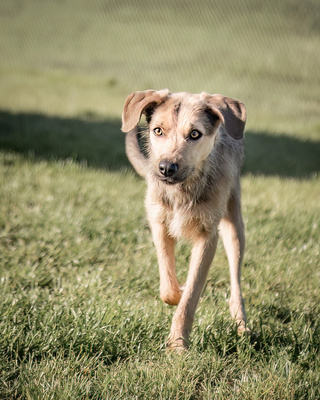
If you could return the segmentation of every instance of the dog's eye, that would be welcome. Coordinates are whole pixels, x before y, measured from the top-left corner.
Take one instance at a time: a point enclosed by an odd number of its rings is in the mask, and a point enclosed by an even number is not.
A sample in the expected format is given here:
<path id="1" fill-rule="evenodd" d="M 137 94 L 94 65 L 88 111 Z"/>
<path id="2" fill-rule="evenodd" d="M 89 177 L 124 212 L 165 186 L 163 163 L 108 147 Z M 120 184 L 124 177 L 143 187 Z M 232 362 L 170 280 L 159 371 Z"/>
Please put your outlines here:
<path id="1" fill-rule="evenodd" d="M 202 135 L 199 131 L 195 130 L 194 130 L 189 134 L 189 138 L 192 140 L 196 140 L 200 139 Z"/>
<path id="2" fill-rule="evenodd" d="M 156 136 L 162 136 L 163 134 L 162 130 L 160 130 L 162 129 L 158 127 L 153 130 L 153 131 Z"/>

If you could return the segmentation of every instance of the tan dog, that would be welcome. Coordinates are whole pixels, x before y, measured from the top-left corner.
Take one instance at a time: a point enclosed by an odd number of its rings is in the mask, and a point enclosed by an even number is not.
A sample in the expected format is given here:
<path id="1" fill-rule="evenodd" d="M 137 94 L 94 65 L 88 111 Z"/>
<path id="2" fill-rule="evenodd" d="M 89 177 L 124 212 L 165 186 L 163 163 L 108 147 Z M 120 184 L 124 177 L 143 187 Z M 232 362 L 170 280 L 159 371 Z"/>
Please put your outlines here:
<path id="1" fill-rule="evenodd" d="M 142 92 L 135 92 L 128 96 L 124 104 L 122 130 L 128 133 L 126 137 L 126 150 L 128 158 L 138 173 L 145 178 L 148 184 L 146 199 L 146 209 L 158 257 L 160 276 L 160 297 L 166 303 L 178 306 L 174 314 L 168 343 L 169 347 L 182 349 L 187 346 L 197 304 L 216 250 L 219 231 L 222 237 L 229 261 L 231 280 L 231 294 L 229 304 L 231 314 L 238 324 L 240 332 L 246 330 L 246 317 L 240 284 L 240 274 L 245 245 L 244 228 L 241 212 L 240 187 L 239 175 L 243 157 L 243 136 L 246 119 L 246 110 L 244 104 L 237 100 L 219 95 L 179 93 L 171 93 L 167 90 L 156 91 L 149 90 Z M 180 286 L 176 276 L 174 248 L 176 239 L 183 236 L 193 244 L 190 266 L 185 285 Z M 143 113 L 148 125 L 147 140 L 148 144 L 147 157 L 140 151 L 137 135 L 137 126 Z"/>

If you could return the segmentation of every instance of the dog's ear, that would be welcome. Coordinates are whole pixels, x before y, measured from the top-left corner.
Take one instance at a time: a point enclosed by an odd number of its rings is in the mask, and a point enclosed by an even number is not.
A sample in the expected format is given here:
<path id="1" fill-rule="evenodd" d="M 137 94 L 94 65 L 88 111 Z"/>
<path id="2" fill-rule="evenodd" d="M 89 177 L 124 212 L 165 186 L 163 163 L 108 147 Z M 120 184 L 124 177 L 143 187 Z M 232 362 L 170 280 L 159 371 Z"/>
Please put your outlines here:
<path id="1" fill-rule="evenodd" d="M 124 105 L 122 117 L 122 128 L 121 128 L 123 132 L 129 132 L 138 125 L 141 116 L 144 111 L 154 105 L 158 105 L 163 102 L 167 98 L 170 93 L 168 89 L 157 91 L 153 90 L 139 91 L 135 92 L 129 95 L 126 100 Z"/>
<path id="2" fill-rule="evenodd" d="M 245 105 L 239 100 L 223 96 L 218 94 L 212 95 L 204 94 L 206 101 L 210 106 L 211 109 L 220 117 L 221 121 L 225 127 L 227 133 L 234 139 L 239 140 L 243 138 L 247 115 Z"/>

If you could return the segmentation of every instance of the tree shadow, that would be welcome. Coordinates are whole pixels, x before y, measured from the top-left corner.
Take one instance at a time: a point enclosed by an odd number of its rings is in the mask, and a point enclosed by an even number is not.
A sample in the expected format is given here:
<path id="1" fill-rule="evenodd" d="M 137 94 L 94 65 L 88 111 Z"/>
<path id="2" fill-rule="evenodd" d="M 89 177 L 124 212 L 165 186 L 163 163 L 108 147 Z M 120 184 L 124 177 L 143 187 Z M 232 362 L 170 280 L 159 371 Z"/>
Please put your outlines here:
<path id="1" fill-rule="evenodd" d="M 117 170 L 130 167 L 130 165 L 125 154 L 124 141 L 124 135 L 120 130 L 121 123 L 120 119 L 103 119 L 93 115 L 85 115 L 75 118 L 66 118 L 41 114 L 15 113 L 0 110 L 0 149 L 19 153 L 37 160 L 46 159 L 51 161 L 70 159 L 80 163 L 84 163 L 91 167 Z M 320 141 L 306 141 L 285 134 L 276 135 L 266 132 L 247 131 L 245 140 L 246 146 L 246 157 L 243 169 L 243 174 L 247 174 L 299 178 L 307 178 L 320 172 Z"/>
<path id="2" fill-rule="evenodd" d="M 17 114 L 5 111 L 0 111 L 0 149 L 19 153 L 37 160 L 47 159 L 51 161 L 71 159 L 76 162 L 82 163 L 91 167 L 113 170 L 129 167 L 129 163 L 125 154 L 124 135 L 120 129 L 121 124 L 119 119 L 103 119 L 93 115 L 85 115 L 75 118 L 65 118 L 40 114 L 21 113 Z"/>
<path id="3" fill-rule="evenodd" d="M 284 134 L 276 135 L 266 132 L 247 131 L 245 139 L 246 147 L 246 156 L 242 174 L 249 174 L 271 176 L 276 176 L 298 178 L 308 178 L 320 172 L 320 141 L 314 141 L 304 140 Z"/>

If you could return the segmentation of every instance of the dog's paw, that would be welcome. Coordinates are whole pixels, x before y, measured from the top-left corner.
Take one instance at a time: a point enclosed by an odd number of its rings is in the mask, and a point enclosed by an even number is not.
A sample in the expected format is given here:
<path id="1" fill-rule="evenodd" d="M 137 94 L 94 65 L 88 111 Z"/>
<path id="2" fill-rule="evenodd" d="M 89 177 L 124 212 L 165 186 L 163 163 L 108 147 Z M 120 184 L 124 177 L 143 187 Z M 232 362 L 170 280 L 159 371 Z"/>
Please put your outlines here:
<path id="1" fill-rule="evenodd" d="M 237 330 L 238 334 L 249 336 L 250 336 L 252 332 L 251 331 L 249 327 L 247 326 L 246 321 L 241 320 L 236 322 L 237 324 Z"/>
<path id="2" fill-rule="evenodd" d="M 171 341 L 170 337 L 166 345 L 166 349 L 169 351 L 178 352 L 180 353 L 181 352 L 187 351 L 188 347 L 187 341 L 183 338 L 181 338 L 183 337 L 172 340 Z"/>
<path id="3" fill-rule="evenodd" d="M 178 305 L 181 297 L 181 293 L 177 291 L 178 292 L 165 292 L 167 293 L 160 292 L 160 297 L 162 301 L 169 305 L 176 306 Z"/>
<path id="4" fill-rule="evenodd" d="M 179 304 L 181 297 L 181 293 L 182 295 L 181 289 L 178 284 L 176 285 L 166 285 L 160 286 L 160 297 L 162 301 L 169 305 L 177 306 Z"/>

